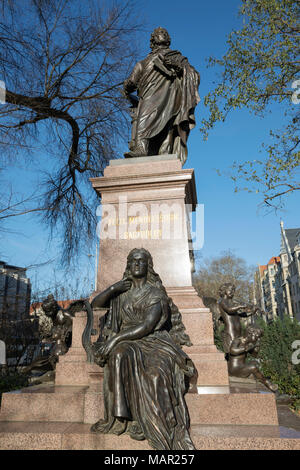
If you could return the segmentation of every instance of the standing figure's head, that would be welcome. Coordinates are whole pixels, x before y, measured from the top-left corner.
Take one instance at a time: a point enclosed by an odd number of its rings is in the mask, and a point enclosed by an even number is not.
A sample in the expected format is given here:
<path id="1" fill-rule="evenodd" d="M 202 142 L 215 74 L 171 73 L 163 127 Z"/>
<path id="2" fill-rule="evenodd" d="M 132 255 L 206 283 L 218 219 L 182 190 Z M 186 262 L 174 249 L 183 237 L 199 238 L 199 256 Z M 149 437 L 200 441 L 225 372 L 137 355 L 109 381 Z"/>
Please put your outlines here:
<path id="1" fill-rule="evenodd" d="M 234 296 L 235 290 L 235 285 L 232 283 L 224 283 L 219 289 L 219 293 L 220 297 L 224 297 L 225 295 L 229 298 L 231 298 Z"/>
<path id="2" fill-rule="evenodd" d="M 168 32 L 165 28 L 159 27 L 155 29 L 151 35 L 150 44 L 150 48 L 153 50 L 159 47 L 169 47 L 171 43 L 171 39 Z"/>

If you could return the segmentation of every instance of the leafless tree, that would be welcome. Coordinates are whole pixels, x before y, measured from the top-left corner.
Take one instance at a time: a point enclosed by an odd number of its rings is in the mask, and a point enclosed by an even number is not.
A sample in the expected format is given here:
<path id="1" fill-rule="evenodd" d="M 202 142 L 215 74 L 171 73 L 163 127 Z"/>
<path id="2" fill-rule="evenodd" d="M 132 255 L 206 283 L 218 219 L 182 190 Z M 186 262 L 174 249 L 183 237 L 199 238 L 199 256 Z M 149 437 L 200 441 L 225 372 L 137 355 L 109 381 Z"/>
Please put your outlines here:
<path id="1" fill-rule="evenodd" d="M 2 170 L 16 163 L 17 159 L 27 166 L 37 163 L 44 175 L 38 198 L 28 201 L 12 199 L 8 210 L 2 217 L 17 215 L 34 211 L 40 212 L 43 219 L 52 232 L 58 228 L 62 231 L 64 261 L 69 261 L 80 248 L 80 243 L 86 243 L 86 238 L 93 235 L 95 224 L 95 196 L 89 185 L 89 177 L 100 176 L 108 160 L 117 157 L 119 141 L 127 136 L 127 125 L 126 102 L 120 91 L 123 82 L 136 59 L 135 34 L 140 27 L 135 18 L 135 7 L 133 1 L 65 0 L 0 0 L 0 78 L 6 84 L 6 104 L 0 106 L 0 154 Z"/>
<path id="2" fill-rule="evenodd" d="M 219 299 L 219 289 L 222 284 L 230 282 L 236 285 L 236 293 L 235 298 L 240 300 L 245 303 L 253 303 L 253 287 L 254 267 L 248 266 L 244 259 L 236 256 L 232 251 L 228 250 L 214 257 L 203 260 L 194 276 L 193 283 L 197 291 L 201 297 Z"/>

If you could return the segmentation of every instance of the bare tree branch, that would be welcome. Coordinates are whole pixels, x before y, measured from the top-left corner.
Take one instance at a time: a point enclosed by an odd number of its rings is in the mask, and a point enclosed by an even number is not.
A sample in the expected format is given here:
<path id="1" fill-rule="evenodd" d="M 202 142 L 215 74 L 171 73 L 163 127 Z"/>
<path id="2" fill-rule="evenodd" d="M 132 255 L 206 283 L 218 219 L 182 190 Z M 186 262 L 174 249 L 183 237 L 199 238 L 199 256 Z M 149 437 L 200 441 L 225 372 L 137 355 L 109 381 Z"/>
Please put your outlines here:
<path id="1" fill-rule="evenodd" d="M 127 103 L 119 89 L 136 59 L 135 33 L 141 28 L 135 18 L 135 5 L 133 0 L 112 2 L 109 7 L 96 0 L 71 0 L 28 0 L 25 12 L 22 0 L 1 0 L 0 4 L 3 14 L 0 20 L 0 78 L 6 82 L 6 104 L 0 107 L 0 158 L 10 159 L 12 165 L 17 158 L 23 160 L 47 153 L 53 170 L 48 171 L 48 165 L 40 166 L 40 170 L 47 175 L 41 186 L 43 190 L 36 206 L 19 210 L 20 206 L 15 205 L 15 216 L 32 212 L 43 213 L 43 220 L 53 233 L 60 229 L 64 247 L 64 259 L 67 263 L 80 247 L 80 243 L 86 243 L 84 237 L 91 237 L 95 226 L 94 207 L 96 197 L 90 188 L 89 177 L 100 176 L 108 160 L 117 157 L 120 143 L 128 136 Z M 13 206 L 6 214 L 13 218 Z"/>

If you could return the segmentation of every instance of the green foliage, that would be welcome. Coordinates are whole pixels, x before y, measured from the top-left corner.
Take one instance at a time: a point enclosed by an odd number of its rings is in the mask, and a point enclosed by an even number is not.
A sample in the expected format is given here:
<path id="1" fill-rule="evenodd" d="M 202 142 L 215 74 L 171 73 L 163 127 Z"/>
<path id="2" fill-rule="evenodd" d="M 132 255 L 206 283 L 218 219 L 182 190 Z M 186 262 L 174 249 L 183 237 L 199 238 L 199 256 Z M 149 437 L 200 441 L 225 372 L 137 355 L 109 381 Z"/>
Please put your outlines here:
<path id="1" fill-rule="evenodd" d="M 284 316 L 283 319 L 277 318 L 271 323 L 267 324 L 262 320 L 257 321 L 259 327 L 265 331 L 261 341 L 261 345 L 258 357 L 261 361 L 261 369 L 265 376 L 270 377 L 271 381 L 278 384 L 280 393 L 287 394 L 294 398 L 294 406 L 300 403 L 300 364 L 297 365 L 292 363 L 292 356 L 294 351 L 292 348 L 293 341 L 300 340 L 300 325 L 298 321 L 287 316 Z"/>
<path id="2" fill-rule="evenodd" d="M 223 345 L 223 338 L 224 328 L 224 324 L 214 324 L 214 343 L 216 347 L 219 351 L 224 352 Z"/>
<path id="3" fill-rule="evenodd" d="M 265 146 L 266 158 L 262 161 L 256 160 L 243 163 L 234 163 L 232 179 L 236 184 L 235 191 L 242 190 L 261 192 L 265 203 L 270 205 L 280 200 L 281 196 L 300 189 L 299 172 L 296 171 L 300 164 L 299 139 L 297 134 L 299 127 L 299 113 L 296 107 L 299 102 L 298 93 L 299 85 L 297 80 L 300 69 L 298 56 L 300 35 L 300 29 L 298 24 L 299 12 L 299 0 L 242 0 L 240 11 L 243 21 L 243 26 L 240 30 L 231 32 L 227 41 L 228 49 L 222 59 L 209 58 L 209 66 L 219 66 L 222 71 L 219 83 L 204 99 L 204 103 L 209 109 L 209 117 L 203 119 L 201 130 L 206 140 L 209 131 L 217 122 L 224 121 L 232 110 L 246 108 L 260 116 L 264 116 L 265 112 L 270 111 L 270 105 L 277 104 L 282 110 L 282 120 L 286 122 L 284 129 L 270 132 L 274 144 Z M 247 186 L 240 187 L 242 180 Z"/>

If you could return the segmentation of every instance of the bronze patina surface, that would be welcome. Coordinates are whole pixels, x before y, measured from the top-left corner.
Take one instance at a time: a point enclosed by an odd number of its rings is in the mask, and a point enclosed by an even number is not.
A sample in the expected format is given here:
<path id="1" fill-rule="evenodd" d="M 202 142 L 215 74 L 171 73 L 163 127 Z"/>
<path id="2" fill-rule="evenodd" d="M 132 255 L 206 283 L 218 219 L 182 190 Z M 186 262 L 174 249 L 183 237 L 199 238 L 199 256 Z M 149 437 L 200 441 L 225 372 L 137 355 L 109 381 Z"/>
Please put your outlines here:
<path id="1" fill-rule="evenodd" d="M 228 371 L 230 375 L 234 377 L 247 378 L 252 374 L 258 380 L 274 392 L 278 389 L 278 386 L 266 378 L 259 369 L 258 364 L 254 361 L 247 361 L 247 356 L 250 355 L 254 357 L 257 356 L 260 345 L 260 341 L 264 330 L 250 326 L 247 327 L 243 335 L 241 318 L 251 316 L 257 313 L 258 309 L 256 306 L 243 304 L 234 301 L 235 286 L 229 282 L 220 287 L 220 298 L 218 302 L 221 318 L 225 325 L 223 340 L 223 348 L 227 356 L 228 364 Z"/>
<path id="2" fill-rule="evenodd" d="M 133 439 L 141 440 L 146 439 L 154 449 L 180 450 L 195 449 L 189 434 L 190 419 L 184 398 L 189 386 L 189 379 L 195 375 L 195 366 L 180 346 L 191 344 L 182 323 L 181 314 L 168 296 L 159 276 L 154 272 L 151 254 L 142 248 L 132 250 L 128 255 L 126 268 L 123 279 L 96 296 L 92 302 L 92 308 L 109 307 L 101 337 L 96 343 L 90 344 L 89 331 L 92 324 L 89 308 L 87 328 L 83 335 L 83 343 L 90 359 L 104 367 L 104 384 L 105 418 L 94 424 L 91 429 L 95 433 L 129 434 Z"/>
<path id="3" fill-rule="evenodd" d="M 171 40 L 167 31 L 160 27 L 155 29 L 151 36 L 150 45 L 152 50 L 145 59 L 137 63 L 128 79 L 124 83 L 124 92 L 131 104 L 132 124 L 131 141 L 129 145 L 130 151 L 126 153 L 125 157 L 138 157 L 151 155 L 174 154 L 184 163 L 187 157 L 187 141 L 190 131 L 195 125 L 194 110 L 200 100 L 198 90 L 200 79 L 199 73 L 190 65 L 187 59 L 179 51 L 170 49 Z M 137 90 L 138 97 L 131 93 Z"/>

